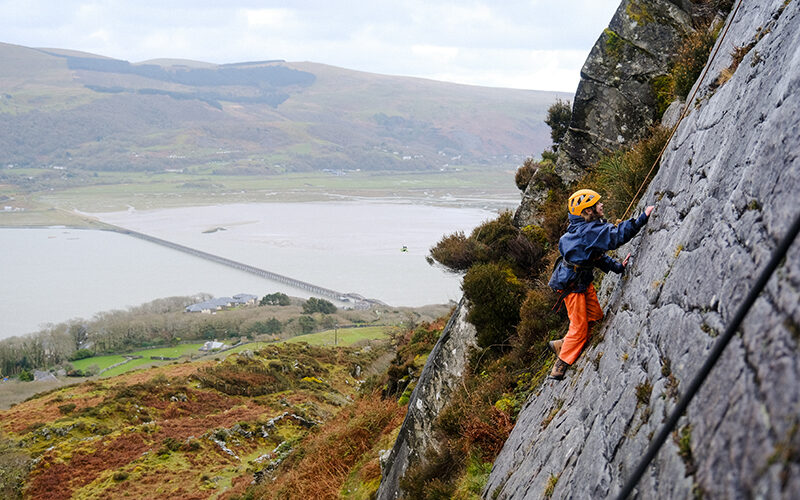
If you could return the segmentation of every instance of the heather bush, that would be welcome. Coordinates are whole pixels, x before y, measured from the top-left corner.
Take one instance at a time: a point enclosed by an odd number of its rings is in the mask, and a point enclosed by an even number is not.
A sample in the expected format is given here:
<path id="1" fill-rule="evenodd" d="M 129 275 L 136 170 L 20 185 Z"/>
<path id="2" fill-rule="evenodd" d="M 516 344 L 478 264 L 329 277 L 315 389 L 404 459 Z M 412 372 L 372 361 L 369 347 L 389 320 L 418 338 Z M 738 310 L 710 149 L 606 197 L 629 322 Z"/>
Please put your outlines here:
<path id="1" fill-rule="evenodd" d="M 447 268 L 453 271 L 466 271 L 478 258 L 478 251 L 477 242 L 471 238 L 467 238 L 463 232 L 457 232 L 450 235 L 444 236 L 435 246 L 430 249 L 430 256 L 426 257 L 430 265 L 434 261 L 438 262 Z"/>
<path id="2" fill-rule="evenodd" d="M 557 99 L 555 103 L 548 108 L 547 115 L 545 122 L 551 129 L 551 138 L 553 142 L 553 149 L 556 151 L 568 129 L 571 120 L 572 108 L 570 101 L 564 101 Z"/>
<path id="3" fill-rule="evenodd" d="M 465 275 L 462 286 L 465 296 L 470 302 L 470 310 L 467 317 L 468 321 L 476 327 L 478 346 L 485 347 L 505 343 L 519 321 L 519 308 L 525 293 L 525 287 L 507 265 L 496 263 L 488 263 L 474 265 Z"/>
<path id="4" fill-rule="evenodd" d="M 528 291 L 520 311 L 520 322 L 517 327 L 516 334 L 512 339 L 515 352 L 524 359 L 537 354 L 532 349 L 542 349 L 545 341 L 550 340 L 551 332 L 558 329 L 564 321 L 561 315 L 552 310 L 558 298 L 549 288 L 536 288 Z"/>
<path id="5" fill-rule="evenodd" d="M 299 498 L 339 498 L 338 493 L 348 476 L 367 453 L 382 436 L 396 428 L 402 421 L 404 411 L 392 401 L 383 400 L 378 394 L 365 394 L 325 426 L 317 429 L 299 444 L 284 464 L 283 473 L 278 475 L 274 481 L 264 481 L 249 490 L 256 498 L 290 499 Z M 368 469 L 379 475 L 380 467 L 372 467 Z M 369 460 L 377 462 L 376 451 Z"/>
<path id="6" fill-rule="evenodd" d="M 537 168 L 537 164 L 533 158 L 527 158 L 524 162 L 522 166 L 519 167 L 515 175 L 515 184 L 521 191 L 525 191 L 531 179 Z"/>
<path id="7" fill-rule="evenodd" d="M 451 500 L 455 491 L 455 485 L 452 480 L 455 474 L 462 470 L 464 462 L 464 455 L 458 450 L 454 450 L 445 445 L 439 450 L 431 449 L 421 462 L 409 469 L 399 483 L 407 498 L 411 498 L 423 500 Z"/>

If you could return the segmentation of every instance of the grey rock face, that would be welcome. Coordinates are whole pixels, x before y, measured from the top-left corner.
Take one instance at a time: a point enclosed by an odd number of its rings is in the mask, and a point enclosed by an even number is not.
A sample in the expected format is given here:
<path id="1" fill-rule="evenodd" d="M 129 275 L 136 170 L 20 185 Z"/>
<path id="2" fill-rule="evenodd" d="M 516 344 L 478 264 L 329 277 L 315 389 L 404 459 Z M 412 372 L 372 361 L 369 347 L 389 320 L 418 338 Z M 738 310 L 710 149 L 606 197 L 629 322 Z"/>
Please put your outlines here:
<path id="1" fill-rule="evenodd" d="M 778 0 L 744 1 L 710 70 L 708 82 L 730 65 L 733 48 L 755 43 L 727 82 L 716 88 L 706 82 L 672 140 L 642 204 L 657 204 L 647 227 L 619 253 L 633 252 L 635 259 L 625 276 L 606 276 L 602 288 L 608 300 L 606 320 L 594 333 L 604 340 L 586 350 L 562 382 L 549 382 L 527 402 L 495 465 L 482 496 L 493 499 L 541 498 L 548 485 L 555 482 L 552 498 L 605 498 L 617 494 L 681 393 L 703 363 L 718 334 L 724 330 L 800 208 L 800 61 L 800 2 Z M 796 241 L 679 424 L 679 432 L 665 444 L 637 487 L 638 498 L 689 498 L 700 492 L 707 498 L 800 498 L 800 297 L 800 241 Z"/>
<path id="2" fill-rule="evenodd" d="M 622 3 L 611 20 L 610 24 L 593 47 L 582 69 L 581 80 L 577 89 L 570 128 L 561 147 L 560 167 L 582 174 L 582 170 L 594 163 L 602 152 L 615 149 L 638 137 L 657 119 L 651 82 L 654 77 L 666 74 L 669 64 L 680 41 L 692 29 L 689 15 L 669 1 L 641 1 L 629 0 Z"/>
<path id="3" fill-rule="evenodd" d="M 665 0 L 623 0 L 610 23 L 593 47 L 581 71 L 581 80 L 575 95 L 570 126 L 559 149 L 556 172 L 568 184 L 577 181 L 603 152 L 616 149 L 640 137 L 657 120 L 652 81 L 658 76 L 665 75 L 682 38 L 692 30 L 690 15 L 672 2 Z M 537 222 L 536 211 L 547 194 L 537 187 L 535 175 L 523 196 L 523 200 L 515 216 L 515 222 L 519 227 Z"/>
<path id="4" fill-rule="evenodd" d="M 438 444 L 433 435 L 433 425 L 439 413 L 449 400 L 449 396 L 460 382 L 465 369 L 470 348 L 476 345 L 476 329 L 466 320 L 467 308 L 466 302 L 462 300 L 450 319 L 437 343 L 431 352 L 409 401 L 408 411 L 395 444 L 385 462 L 382 473 L 382 479 L 377 496 L 378 500 L 385 500 L 399 498 L 401 494 L 399 483 L 409 467 L 417 464 L 424 459 L 428 450 L 437 449 Z"/>

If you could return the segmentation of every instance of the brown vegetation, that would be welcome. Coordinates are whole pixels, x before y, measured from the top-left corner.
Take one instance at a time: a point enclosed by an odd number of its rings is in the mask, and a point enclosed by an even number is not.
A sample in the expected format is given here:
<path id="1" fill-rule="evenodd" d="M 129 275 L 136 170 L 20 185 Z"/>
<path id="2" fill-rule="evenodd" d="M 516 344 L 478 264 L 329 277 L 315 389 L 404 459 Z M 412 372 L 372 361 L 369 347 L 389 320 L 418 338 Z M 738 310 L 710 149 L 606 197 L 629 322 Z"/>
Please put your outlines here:
<path id="1" fill-rule="evenodd" d="M 279 474 L 276 480 L 257 486 L 252 492 L 259 498 L 290 499 L 299 498 L 340 499 L 340 491 L 345 480 L 352 469 L 373 446 L 380 436 L 393 430 L 400 425 L 405 414 L 405 408 L 397 405 L 396 401 L 382 399 L 378 393 L 363 395 L 351 406 L 344 410 L 330 423 L 312 434 L 300 444 L 294 458 L 284 464 L 285 474 Z M 377 452 L 368 462 L 372 465 L 362 467 L 363 480 L 374 480 L 380 477 L 380 468 L 377 463 Z"/>
<path id="2" fill-rule="evenodd" d="M 69 498 L 74 496 L 113 497 L 128 495 L 143 498 L 166 495 L 176 498 L 208 498 L 234 486 L 243 491 L 253 478 L 253 473 L 264 466 L 251 460 L 287 443 L 297 442 L 316 423 L 337 414 L 359 385 L 352 375 L 355 364 L 366 366 L 385 351 L 378 342 L 367 352 L 352 348 L 323 349 L 304 345 L 270 346 L 255 354 L 234 355 L 219 363 L 203 362 L 201 369 L 188 363 L 140 371 L 111 379 L 54 390 L 0 413 L 0 425 L 12 442 L 20 442 L 19 453 L 39 458 L 28 475 L 25 456 L 12 473 L 25 478 L 25 496 L 29 498 Z M 247 397 L 239 389 L 220 392 L 199 381 L 201 373 L 211 371 L 223 380 L 235 380 L 240 368 L 259 363 L 268 367 L 270 362 L 278 362 L 276 369 L 287 381 L 290 390 Z M 354 418 L 356 442 L 361 430 L 374 431 L 370 412 L 361 426 Z M 399 408 L 393 400 L 376 406 L 379 415 L 386 415 L 385 408 Z M 403 412 L 399 410 L 386 417 L 392 419 Z"/>

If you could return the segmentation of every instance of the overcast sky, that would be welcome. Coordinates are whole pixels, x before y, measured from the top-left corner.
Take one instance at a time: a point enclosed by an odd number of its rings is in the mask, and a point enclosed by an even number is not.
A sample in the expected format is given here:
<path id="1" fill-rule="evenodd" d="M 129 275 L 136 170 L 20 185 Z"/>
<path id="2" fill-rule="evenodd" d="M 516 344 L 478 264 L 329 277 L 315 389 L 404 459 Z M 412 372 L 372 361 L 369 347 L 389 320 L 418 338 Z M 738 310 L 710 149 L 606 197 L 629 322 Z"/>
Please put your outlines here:
<path id="1" fill-rule="evenodd" d="M 475 85 L 574 92 L 579 80 L 579 72 L 588 52 L 611 18 L 621 0 L 497 0 L 493 1 L 381 0 L 297 0 L 293 1 L 207 0 L 0 0 L 0 42 L 29 46 L 74 49 L 136 62 L 157 58 L 178 58 L 220 63 L 273 59 L 315 62 L 375 73 L 411 76 Z"/>

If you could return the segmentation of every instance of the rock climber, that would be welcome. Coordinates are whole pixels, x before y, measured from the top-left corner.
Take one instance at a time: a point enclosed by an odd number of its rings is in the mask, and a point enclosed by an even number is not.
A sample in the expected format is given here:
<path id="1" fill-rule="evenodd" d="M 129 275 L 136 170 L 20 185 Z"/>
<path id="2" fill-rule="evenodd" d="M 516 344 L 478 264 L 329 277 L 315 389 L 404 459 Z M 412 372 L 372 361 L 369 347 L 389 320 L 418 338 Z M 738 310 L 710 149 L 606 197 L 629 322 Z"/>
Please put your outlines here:
<path id="1" fill-rule="evenodd" d="M 558 356 L 549 378 L 563 380 L 567 368 L 576 361 L 588 338 L 589 323 L 602 319 L 603 315 L 593 284 L 593 269 L 597 268 L 604 272 L 622 273 L 627 265 L 630 257 L 629 253 L 621 263 L 604 253 L 616 249 L 633 238 L 646 223 L 655 206 L 647 206 L 639 217 L 626 220 L 615 226 L 604 219 L 603 203 L 598 202 L 602 197 L 591 189 L 581 189 L 572 194 L 568 199 L 569 225 L 567 231 L 559 240 L 560 256 L 548 285 L 557 292 L 564 301 L 570 322 L 565 338 L 548 342 L 549 349 Z"/>

